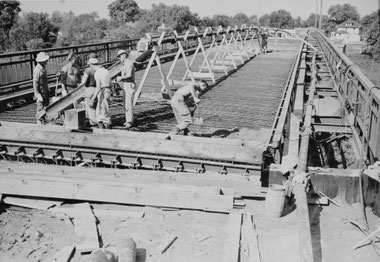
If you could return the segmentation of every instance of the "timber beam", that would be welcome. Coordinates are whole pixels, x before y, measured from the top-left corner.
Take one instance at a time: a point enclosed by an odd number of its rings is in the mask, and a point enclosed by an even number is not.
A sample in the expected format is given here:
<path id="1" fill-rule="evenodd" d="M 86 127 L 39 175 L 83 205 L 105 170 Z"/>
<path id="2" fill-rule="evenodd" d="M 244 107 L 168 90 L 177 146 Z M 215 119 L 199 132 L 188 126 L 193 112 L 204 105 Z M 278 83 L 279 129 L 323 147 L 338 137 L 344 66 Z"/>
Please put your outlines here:
<path id="1" fill-rule="evenodd" d="M 214 212 L 229 213 L 233 206 L 233 190 L 214 187 L 204 187 L 173 185 L 157 184 L 153 185 L 127 182 L 119 182 L 100 181 L 61 176 L 62 177 L 53 177 L 49 175 L 39 175 L 38 169 L 34 174 L 32 170 L 29 174 L 22 174 L 6 172 L 0 172 L 0 177 L 2 182 L 0 185 L 0 193 L 10 195 L 41 197 L 90 201 L 125 204 L 148 206 L 167 207 L 186 209 L 194 209 Z"/>
<path id="2" fill-rule="evenodd" d="M 1 124 L 0 129 L 0 158 L 5 160 L 27 162 L 33 162 L 60 165 L 84 165 L 88 166 L 162 170 L 178 172 L 218 173 L 223 175 L 233 173 L 247 175 L 258 174 L 261 169 L 261 161 L 262 150 L 253 146 L 244 144 L 240 140 L 214 139 L 192 137 L 172 136 L 165 134 L 156 134 L 115 130 L 94 130 L 94 133 L 85 133 L 55 126 L 50 131 L 48 126 L 44 126 L 29 124 Z"/>

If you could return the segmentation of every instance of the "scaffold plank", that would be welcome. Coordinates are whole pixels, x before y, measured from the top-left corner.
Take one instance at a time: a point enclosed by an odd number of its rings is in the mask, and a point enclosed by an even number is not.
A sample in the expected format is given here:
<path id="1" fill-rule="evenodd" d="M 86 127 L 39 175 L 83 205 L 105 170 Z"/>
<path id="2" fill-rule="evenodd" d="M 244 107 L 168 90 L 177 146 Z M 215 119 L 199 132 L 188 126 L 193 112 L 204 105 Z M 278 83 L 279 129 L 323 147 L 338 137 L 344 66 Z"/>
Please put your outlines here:
<path id="1" fill-rule="evenodd" d="M 154 139 L 150 137 L 145 137 L 143 132 L 139 137 L 130 138 L 119 136 L 107 136 L 98 134 L 84 133 L 77 133 L 73 134 L 69 133 L 50 131 L 0 127 L 1 139 L 4 141 L 32 142 L 53 145 L 64 145 L 73 148 L 80 148 L 84 147 L 89 148 L 120 150 L 132 152 L 140 152 L 153 154 L 166 155 L 189 157 L 208 159 L 215 159 L 227 161 L 235 161 L 249 163 L 261 163 L 261 150 L 249 147 L 218 144 L 204 144 L 201 142 L 195 142 L 177 141 Z"/>
<path id="2" fill-rule="evenodd" d="M 116 183 L 109 182 L 105 184 L 84 179 L 64 178 L 51 177 L 47 176 L 8 174 L 0 173 L 1 182 L 0 187 L 0 193 L 3 194 L 41 197 L 104 202 L 135 205 L 167 207 L 202 210 L 215 212 L 228 213 L 233 207 L 233 195 L 222 195 L 217 188 L 206 191 L 202 189 L 195 190 L 193 186 L 188 190 L 184 190 L 185 187 L 177 187 L 164 185 L 158 186 L 147 186 L 142 184 Z"/>
<path id="3" fill-rule="evenodd" d="M 224 176 L 216 174 L 177 173 L 162 171 L 156 171 L 154 172 L 145 170 L 100 168 L 88 167 L 77 167 L 35 164 L 9 163 L 0 164 L 0 172 L 10 174 L 32 174 L 43 175 L 52 177 L 75 178 L 84 179 L 88 181 L 98 181 L 102 183 L 108 182 L 125 183 L 137 183 L 154 186 L 163 184 L 175 186 L 196 187 L 199 189 L 216 188 L 222 188 L 225 194 L 227 194 L 227 189 L 233 189 L 234 194 L 238 196 L 253 197 L 261 194 L 261 187 L 260 176 L 256 175 L 246 176 L 231 174 Z"/>
<path id="4" fill-rule="evenodd" d="M 229 223 L 227 229 L 227 234 L 224 240 L 223 258 L 222 261 L 225 262 L 239 262 L 240 240 L 242 221 L 242 214 L 233 214 L 233 213 L 229 215 Z"/>

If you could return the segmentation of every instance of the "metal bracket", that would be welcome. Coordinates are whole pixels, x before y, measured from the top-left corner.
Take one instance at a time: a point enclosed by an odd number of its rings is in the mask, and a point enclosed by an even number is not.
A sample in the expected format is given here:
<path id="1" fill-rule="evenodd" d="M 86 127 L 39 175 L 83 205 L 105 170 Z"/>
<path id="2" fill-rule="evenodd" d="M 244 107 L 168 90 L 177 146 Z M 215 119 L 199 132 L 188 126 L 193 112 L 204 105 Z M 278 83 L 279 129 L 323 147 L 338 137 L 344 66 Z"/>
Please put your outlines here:
<path id="1" fill-rule="evenodd" d="M 162 161 L 160 159 L 156 159 L 158 160 L 154 161 L 152 165 L 153 165 L 153 170 L 161 170 L 163 167 Z"/>
<path id="2" fill-rule="evenodd" d="M 206 170 L 204 165 L 202 162 L 199 167 L 196 168 L 196 172 L 199 173 L 205 173 Z"/>
<path id="3" fill-rule="evenodd" d="M 20 146 L 14 153 L 15 157 L 16 156 L 26 155 L 26 151 L 24 146 Z"/>
<path id="4" fill-rule="evenodd" d="M 53 160 L 57 161 L 63 159 L 64 157 L 62 152 L 59 148 L 59 150 L 57 150 L 55 154 L 52 156 Z"/>
<path id="5" fill-rule="evenodd" d="M 182 172 L 184 170 L 184 166 L 182 162 L 183 161 L 179 161 L 177 165 L 174 166 L 175 170 L 175 172 Z"/>
<path id="6" fill-rule="evenodd" d="M 7 154 L 8 153 L 7 146 L 5 145 L 0 145 L 0 154 Z"/>
<path id="7" fill-rule="evenodd" d="M 83 159 L 82 155 L 80 151 L 76 151 L 71 157 L 72 161 L 82 161 Z"/>
<path id="8" fill-rule="evenodd" d="M 44 152 L 42 148 L 37 148 L 37 150 L 33 153 L 33 157 L 34 157 L 38 158 L 43 157 L 45 156 Z"/>
<path id="9" fill-rule="evenodd" d="M 96 153 L 94 157 L 91 158 L 93 164 L 99 164 L 103 162 L 103 161 L 102 157 L 100 153 Z"/>
<path id="10" fill-rule="evenodd" d="M 111 160 L 111 165 L 113 168 L 118 166 L 119 165 L 123 164 L 122 163 L 122 159 L 120 155 L 116 155 L 114 160 Z"/>
<path id="11" fill-rule="evenodd" d="M 249 172 L 248 168 L 247 168 L 239 174 L 242 176 L 249 176 L 250 175 Z"/>
<path id="12" fill-rule="evenodd" d="M 219 169 L 218 173 L 221 175 L 227 175 L 228 173 L 227 168 L 224 166 L 223 166 Z"/>
<path id="13" fill-rule="evenodd" d="M 131 162 L 131 168 L 136 169 L 140 168 L 142 165 L 141 159 L 138 157 L 137 156 L 135 160 Z"/>

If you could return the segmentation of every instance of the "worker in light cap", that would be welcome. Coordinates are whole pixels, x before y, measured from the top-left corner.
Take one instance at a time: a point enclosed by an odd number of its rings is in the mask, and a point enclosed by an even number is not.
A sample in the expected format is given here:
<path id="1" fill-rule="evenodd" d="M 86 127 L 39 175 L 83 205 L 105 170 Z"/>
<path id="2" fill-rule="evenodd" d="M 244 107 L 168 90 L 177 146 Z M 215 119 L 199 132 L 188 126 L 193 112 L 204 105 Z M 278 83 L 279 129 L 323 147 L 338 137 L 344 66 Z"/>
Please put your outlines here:
<path id="1" fill-rule="evenodd" d="M 116 79 L 117 83 L 118 81 L 122 87 L 124 93 L 124 97 L 125 119 L 125 123 L 123 127 L 128 128 L 132 127 L 133 123 L 133 100 L 136 89 L 135 78 L 135 74 L 134 61 L 129 58 L 129 50 L 118 50 L 117 56 L 122 64 L 121 76 L 118 76 Z"/>
<path id="2" fill-rule="evenodd" d="M 94 100 L 91 99 L 96 89 L 95 70 L 93 67 L 89 66 L 84 71 L 81 84 L 77 87 L 85 86 L 85 103 L 86 113 L 89 125 L 92 127 L 98 126 L 98 124 L 96 118 L 96 108 L 98 100 L 96 97 Z M 98 58 L 96 53 L 90 53 L 89 55 L 89 59 L 86 65 L 90 65 L 90 62 L 94 63 L 95 61 L 90 59 L 96 58 L 94 59 Z"/>
<path id="3" fill-rule="evenodd" d="M 34 95 L 36 99 L 37 109 L 36 116 L 37 120 L 37 124 L 42 124 L 46 123 L 45 114 L 45 109 L 49 104 L 49 97 L 50 97 L 48 84 L 47 79 L 47 71 L 46 69 L 47 63 L 50 57 L 44 52 L 41 52 L 37 54 L 36 60 L 37 64 L 34 69 L 33 74 L 33 85 Z"/>
<path id="4" fill-rule="evenodd" d="M 111 116 L 109 108 L 110 99 L 111 95 L 111 77 L 107 69 L 102 66 L 98 65 L 99 61 L 95 58 L 89 58 L 88 63 L 95 72 L 94 77 L 96 84 L 96 88 L 89 101 L 91 105 L 95 104 L 97 98 L 96 109 L 96 120 L 98 124 L 99 128 L 103 128 L 110 129 L 111 127 Z"/>

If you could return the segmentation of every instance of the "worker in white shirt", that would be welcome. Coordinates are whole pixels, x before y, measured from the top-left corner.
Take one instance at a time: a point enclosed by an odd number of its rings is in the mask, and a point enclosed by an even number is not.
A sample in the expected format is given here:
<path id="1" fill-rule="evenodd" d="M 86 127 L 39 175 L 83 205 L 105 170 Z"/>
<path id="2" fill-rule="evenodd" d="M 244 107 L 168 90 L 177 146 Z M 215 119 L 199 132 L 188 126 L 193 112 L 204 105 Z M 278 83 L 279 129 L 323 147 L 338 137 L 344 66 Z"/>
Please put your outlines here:
<path id="1" fill-rule="evenodd" d="M 96 108 L 96 119 L 98 123 L 99 128 L 103 128 L 110 129 L 111 127 L 111 116 L 109 108 L 109 104 L 111 95 L 111 78 L 108 70 L 98 64 L 98 60 L 95 58 L 90 58 L 88 62 L 92 68 L 94 68 L 95 72 L 94 76 L 96 83 L 96 88 L 90 100 L 90 104 L 92 102 L 97 98 L 98 100 Z"/>
<path id="2" fill-rule="evenodd" d="M 118 81 L 123 89 L 124 97 L 125 118 L 125 122 L 124 127 L 129 129 L 133 124 L 133 100 L 136 89 L 135 78 L 135 72 L 134 61 L 129 58 L 129 50 L 118 50 L 117 56 L 122 64 L 121 76 L 118 76 L 116 79 L 117 83 Z"/>

